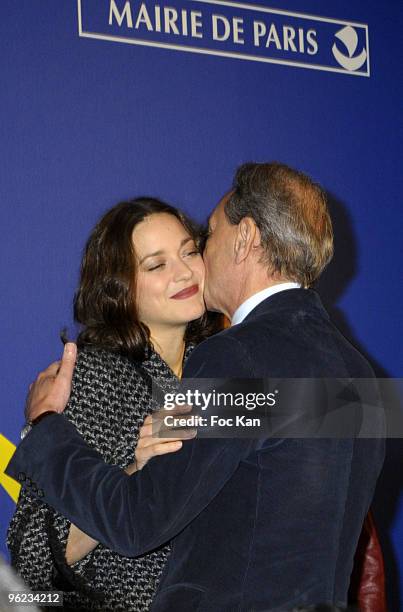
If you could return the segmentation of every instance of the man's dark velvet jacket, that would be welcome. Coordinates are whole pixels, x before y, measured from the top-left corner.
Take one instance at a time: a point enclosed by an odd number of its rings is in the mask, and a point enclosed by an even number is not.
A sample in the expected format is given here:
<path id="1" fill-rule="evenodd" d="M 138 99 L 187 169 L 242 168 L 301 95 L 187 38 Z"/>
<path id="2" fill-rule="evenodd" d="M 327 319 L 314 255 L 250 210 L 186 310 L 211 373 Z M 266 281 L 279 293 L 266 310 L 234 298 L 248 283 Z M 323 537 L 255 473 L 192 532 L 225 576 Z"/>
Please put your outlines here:
<path id="1" fill-rule="evenodd" d="M 61 414 L 44 418 L 21 443 L 7 469 L 9 475 L 26 483 L 46 501 L 86 532 L 123 555 L 136 557 L 172 539 L 172 550 L 152 607 L 153 612 L 245 612 L 287 609 L 297 604 L 332 603 L 345 604 L 354 554 L 364 518 L 368 510 L 384 457 L 384 441 L 375 439 L 269 439 L 265 441 L 242 439 L 196 439 L 186 442 L 180 452 L 153 459 L 141 472 L 129 477 L 118 468 L 106 465 L 95 451 L 88 448 L 71 424 Z M 194 350 L 185 369 L 185 377 L 306 377 L 372 378 L 373 373 L 367 361 L 343 336 L 331 322 L 316 293 L 312 290 L 292 289 L 275 294 L 258 305 L 243 322 L 205 341 Z"/>

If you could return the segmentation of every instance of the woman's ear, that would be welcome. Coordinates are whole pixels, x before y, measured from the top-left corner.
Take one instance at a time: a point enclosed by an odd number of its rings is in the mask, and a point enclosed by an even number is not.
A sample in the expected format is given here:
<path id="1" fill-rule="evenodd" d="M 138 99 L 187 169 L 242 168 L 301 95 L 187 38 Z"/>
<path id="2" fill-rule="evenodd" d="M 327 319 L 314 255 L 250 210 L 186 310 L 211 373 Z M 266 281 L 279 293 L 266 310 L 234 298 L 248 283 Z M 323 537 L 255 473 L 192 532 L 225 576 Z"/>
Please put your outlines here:
<path id="1" fill-rule="evenodd" d="M 234 245 L 235 257 L 236 263 L 240 263 L 248 257 L 253 249 L 260 247 L 261 242 L 260 233 L 254 221 L 251 217 L 244 217 L 239 223 L 237 227 L 237 231 Z"/>

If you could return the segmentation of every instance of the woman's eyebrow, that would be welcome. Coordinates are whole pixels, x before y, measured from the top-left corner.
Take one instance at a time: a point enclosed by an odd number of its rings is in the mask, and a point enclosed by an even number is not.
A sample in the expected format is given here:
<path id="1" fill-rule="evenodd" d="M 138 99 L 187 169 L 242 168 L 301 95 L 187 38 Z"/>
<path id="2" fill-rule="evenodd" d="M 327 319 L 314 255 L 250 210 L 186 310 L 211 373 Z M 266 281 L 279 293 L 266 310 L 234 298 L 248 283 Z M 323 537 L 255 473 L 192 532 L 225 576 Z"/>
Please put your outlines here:
<path id="1" fill-rule="evenodd" d="M 147 258 L 157 256 L 164 254 L 165 250 L 159 250 L 157 251 L 152 253 L 145 256 L 140 260 L 140 264 L 144 262 Z M 190 236 L 187 237 L 181 240 L 180 247 L 181 248 L 187 243 L 190 241 L 194 241 L 194 238 Z"/>
<path id="2" fill-rule="evenodd" d="M 159 251 L 154 252 L 145 256 L 140 260 L 140 264 L 144 262 L 147 258 L 157 256 L 163 254 L 164 252 L 163 250 L 159 250 Z"/>

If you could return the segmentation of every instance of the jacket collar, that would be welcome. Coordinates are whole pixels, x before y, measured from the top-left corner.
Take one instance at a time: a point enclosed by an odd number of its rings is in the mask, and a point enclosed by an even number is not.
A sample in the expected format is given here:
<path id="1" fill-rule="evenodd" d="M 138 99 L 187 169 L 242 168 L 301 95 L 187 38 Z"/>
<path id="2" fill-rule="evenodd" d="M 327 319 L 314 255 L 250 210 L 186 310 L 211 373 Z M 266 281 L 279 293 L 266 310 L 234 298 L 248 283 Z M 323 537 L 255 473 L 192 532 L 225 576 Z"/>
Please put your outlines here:
<path id="1" fill-rule="evenodd" d="M 256 318 L 264 314 L 274 314 L 278 312 L 285 311 L 291 312 L 297 310 L 303 311 L 308 313 L 316 311 L 317 315 L 323 316 L 329 319 L 329 316 L 323 305 L 318 293 L 312 289 L 295 288 L 297 289 L 290 289 L 286 291 L 282 291 L 271 296 L 264 300 L 253 309 L 245 318 L 243 322 L 250 322 Z"/>

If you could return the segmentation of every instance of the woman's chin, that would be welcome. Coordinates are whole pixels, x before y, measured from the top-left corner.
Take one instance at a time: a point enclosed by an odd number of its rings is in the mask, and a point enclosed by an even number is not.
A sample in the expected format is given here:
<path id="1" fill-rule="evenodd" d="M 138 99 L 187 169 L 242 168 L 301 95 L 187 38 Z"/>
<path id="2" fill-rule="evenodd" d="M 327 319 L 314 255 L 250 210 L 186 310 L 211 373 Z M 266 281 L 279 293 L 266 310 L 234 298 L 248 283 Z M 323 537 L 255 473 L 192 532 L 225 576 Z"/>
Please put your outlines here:
<path id="1" fill-rule="evenodd" d="M 186 325 L 190 322 L 199 319 L 205 312 L 205 307 L 204 300 L 198 296 L 197 299 L 194 298 L 182 301 L 181 303 L 177 303 L 173 308 L 171 303 L 165 311 L 160 313 L 161 315 L 160 324 L 164 323 L 175 327 L 178 325 Z M 157 318 L 155 315 L 155 321 Z"/>
<path id="2" fill-rule="evenodd" d="M 194 306 L 186 308 L 186 311 L 183 312 L 183 321 L 186 323 L 199 319 L 205 312 L 205 310 L 204 301 L 203 304 L 195 304 Z"/>
<path id="3" fill-rule="evenodd" d="M 203 306 L 196 309 L 194 309 L 192 313 L 189 313 L 189 315 L 187 318 L 187 322 L 190 322 L 199 319 L 205 312 L 205 308 L 203 303 Z"/>

